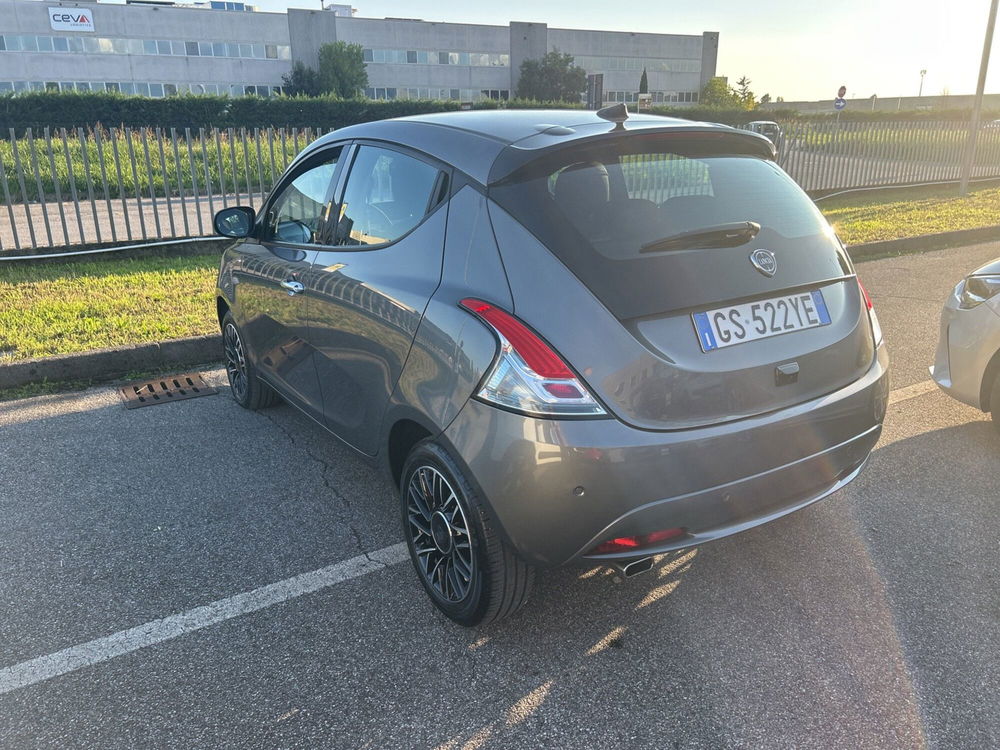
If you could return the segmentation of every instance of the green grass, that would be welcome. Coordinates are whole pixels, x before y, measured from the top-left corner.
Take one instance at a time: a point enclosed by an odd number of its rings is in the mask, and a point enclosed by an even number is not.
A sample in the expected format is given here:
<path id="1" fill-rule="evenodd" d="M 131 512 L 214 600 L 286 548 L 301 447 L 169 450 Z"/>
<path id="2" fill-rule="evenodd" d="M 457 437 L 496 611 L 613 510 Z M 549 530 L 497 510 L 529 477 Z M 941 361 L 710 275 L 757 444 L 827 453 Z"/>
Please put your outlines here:
<path id="1" fill-rule="evenodd" d="M 844 195 L 821 201 L 817 204 L 844 242 L 849 245 L 1000 224 L 1000 187 L 983 187 L 971 190 L 968 196 L 960 198 L 954 185 L 877 191 Z"/>
<path id="2" fill-rule="evenodd" d="M 218 330 L 214 301 L 215 274 L 219 260 L 217 255 L 92 261 L 61 264 L 23 264 L 7 261 L 0 264 L 0 362 L 207 334 Z"/>

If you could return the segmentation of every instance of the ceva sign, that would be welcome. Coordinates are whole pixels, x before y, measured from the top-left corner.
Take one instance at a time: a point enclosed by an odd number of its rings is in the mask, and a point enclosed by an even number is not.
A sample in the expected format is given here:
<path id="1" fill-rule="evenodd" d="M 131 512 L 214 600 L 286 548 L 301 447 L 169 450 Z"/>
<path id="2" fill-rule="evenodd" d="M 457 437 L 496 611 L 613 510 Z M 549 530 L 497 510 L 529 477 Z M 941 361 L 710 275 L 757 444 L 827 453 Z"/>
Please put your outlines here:
<path id="1" fill-rule="evenodd" d="M 53 30 L 60 31 L 95 32 L 93 11 L 85 8 L 63 7 L 48 7 L 50 25 Z"/>

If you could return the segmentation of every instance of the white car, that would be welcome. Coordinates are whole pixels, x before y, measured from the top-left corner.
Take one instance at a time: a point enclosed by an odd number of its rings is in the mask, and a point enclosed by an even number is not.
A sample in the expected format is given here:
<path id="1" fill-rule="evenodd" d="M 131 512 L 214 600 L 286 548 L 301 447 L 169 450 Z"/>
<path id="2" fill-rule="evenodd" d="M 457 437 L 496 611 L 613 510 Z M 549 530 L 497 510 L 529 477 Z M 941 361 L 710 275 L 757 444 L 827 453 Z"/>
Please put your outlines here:
<path id="1" fill-rule="evenodd" d="M 934 364 L 930 369 L 932 378 L 947 393 L 958 400 L 992 414 L 994 424 L 1000 431 L 1000 259 L 996 259 L 965 277 L 950 294 L 942 312 L 940 337 Z"/>

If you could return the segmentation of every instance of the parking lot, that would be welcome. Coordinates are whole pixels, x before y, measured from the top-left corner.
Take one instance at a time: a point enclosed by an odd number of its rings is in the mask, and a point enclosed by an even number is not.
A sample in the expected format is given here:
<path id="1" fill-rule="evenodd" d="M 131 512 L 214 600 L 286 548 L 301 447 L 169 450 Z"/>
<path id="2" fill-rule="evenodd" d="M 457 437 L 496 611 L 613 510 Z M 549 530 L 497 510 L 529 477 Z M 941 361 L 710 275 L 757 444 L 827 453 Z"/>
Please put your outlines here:
<path id="1" fill-rule="evenodd" d="M 603 569 L 567 568 L 541 574 L 530 606 L 509 621 L 479 630 L 460 629 L 432 608 L 402 550 L 397 499 L 388 480 L 288 405 L 252 414 L 230 400 L 221 369 L 206 370 L 219 395 L 128 411 L 111 387 L 0 404 L 0 747 L 478 748 L 996 747 L 1000 737 L 1000 439 L 986 415 L 949 399 L 928 381 L 942 300 L 963 274 L 1000 254 L 998 243 L 862 263 L 858 272 L 874 300 L 892 357 L 892 393 L 883 436 L 861 478 L 826 501 L 751 532 L 658 560 L 651 572 L 626 581 Z"/>

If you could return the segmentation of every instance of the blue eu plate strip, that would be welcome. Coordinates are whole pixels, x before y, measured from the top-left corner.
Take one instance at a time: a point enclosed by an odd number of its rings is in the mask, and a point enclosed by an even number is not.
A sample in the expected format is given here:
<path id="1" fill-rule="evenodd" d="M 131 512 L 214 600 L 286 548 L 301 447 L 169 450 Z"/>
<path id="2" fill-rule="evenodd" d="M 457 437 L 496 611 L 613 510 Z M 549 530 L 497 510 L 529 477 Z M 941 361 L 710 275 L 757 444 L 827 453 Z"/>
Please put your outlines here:
<path id="1" fill-rule="evenodd" d="M 823 325 L 829 324 L 832 322 L 822 294 L 818 289 L 811 292 L 811 293 L 817 312 Z"/>
<path id="2" fill-rule="evenodd" d="M 707 352 L 717 348 L 717 343 L 706 313 L 701 312 L 693 314 L 693 317 L 703 351 Z"/>

